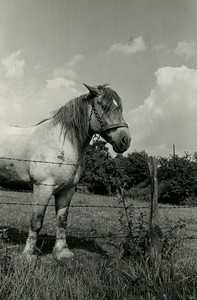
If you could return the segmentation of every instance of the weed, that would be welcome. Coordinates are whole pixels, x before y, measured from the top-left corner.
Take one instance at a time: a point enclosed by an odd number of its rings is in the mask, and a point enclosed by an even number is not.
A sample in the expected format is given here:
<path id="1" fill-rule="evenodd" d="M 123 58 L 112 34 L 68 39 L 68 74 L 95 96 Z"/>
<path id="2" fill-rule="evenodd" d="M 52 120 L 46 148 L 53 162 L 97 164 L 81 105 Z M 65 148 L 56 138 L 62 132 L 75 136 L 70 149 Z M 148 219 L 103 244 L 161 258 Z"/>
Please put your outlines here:
<path id="1" fill-rule="evenodd" d="M 147 217 L 146 213 L 136 214 L 133 204 L 127 204 L 124 194 L 119 199 L 119 203 L 123 205 L 123 209 L 120 213 L 119 220 L 120 229 L 124 236 L 124 240 L 120 244 L 119 248 L 120 252 L 119 259 L 127 262 L 127 271 L 125 268 L 124 273 L 128 279 L 133 291 L 140 290 L 141 292 L 140 296 L 146 297 L 142 299 L 186 299 L 180 295 L 191 295 L 191 297 L 187 299 L 197 299 L 192 297 L 194 296 L 196 289 L 195 284 L 197 284 L 197 266 L 196 264 L 192 273 L 187 275 L 188 267 L 184 270 L 179 264 L 179 268 L 173 254 L 178 253 L 183 241 L 182 237 L 177 233 L 181 230 L 186 227 L 187 223 L 184 219 L 180 219 L 164 232 L 160 260 L 155 261 L 151 258 L 149 246 L 150 237 Z M 192 285 L 188 284 L 190 281 Z"/>

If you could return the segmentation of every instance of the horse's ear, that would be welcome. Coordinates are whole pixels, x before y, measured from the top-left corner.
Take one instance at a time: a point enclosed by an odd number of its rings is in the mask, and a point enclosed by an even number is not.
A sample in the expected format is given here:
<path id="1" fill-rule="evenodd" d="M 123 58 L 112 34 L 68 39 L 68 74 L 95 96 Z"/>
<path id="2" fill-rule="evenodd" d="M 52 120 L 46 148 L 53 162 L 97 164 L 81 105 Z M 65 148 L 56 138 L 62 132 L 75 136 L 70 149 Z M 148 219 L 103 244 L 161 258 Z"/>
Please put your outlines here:
<path id="1" fill-rule="evenodd" d="M 95 96 L 99 95 L 100 93 L 99 89 L 98 88 L 89 86 L 83 83 L 85 87 L 89 90 L 90 94 L 94 95 Z"/>

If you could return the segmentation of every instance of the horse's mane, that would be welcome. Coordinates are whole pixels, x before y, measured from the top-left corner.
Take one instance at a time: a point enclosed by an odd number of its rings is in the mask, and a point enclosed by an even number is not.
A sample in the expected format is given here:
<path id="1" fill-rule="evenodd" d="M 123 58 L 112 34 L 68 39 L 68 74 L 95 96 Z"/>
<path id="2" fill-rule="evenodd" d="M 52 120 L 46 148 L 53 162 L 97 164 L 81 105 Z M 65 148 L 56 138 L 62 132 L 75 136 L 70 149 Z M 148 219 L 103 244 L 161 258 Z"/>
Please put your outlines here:
<path id="1" fill-rule="evenodd" d="M 79 141 L 77 142 L 81 145 L 85 139 L 89 136 L 89 124 L 88 107 L 88 103 L 91 103 L 92 98 L 95 98 L 90 94 L 82 95 L 76 98 L 71 100 L 54 113 L 52 117 L 52 121 L 54 125 L 61 125 L 61 133 L 65 137 L 67 133 L 72 142 Z M 109 88 L 105 85 L 99 85 L 97 88 L 102 91 L 102 95 L 103 103 L 102 107 L 105 113 L 105 114 L 109 114 L 114 108 L 113 103 L 113 99 L 115 99 L 118 105 L 118 107 L 122 112 L 122 103 L 121 99 L 116 92 Z"/>
<path id="2" fill-rule="evenodd" d="M 87 95 L 82 95 L 72 100 L 71 100 L 54 113 L 52 117 L 52 121 L 54 125 L 58 125 L 58 123 L 61 127 L 61 132 L 64 136 L 65 137 L 67 133 L 69 135 L 68 136 L 73 143 L 76 139 L 77 139 L 80 144 L 86 139 L 89 134 L 89 127 L 88 110 Z"/>

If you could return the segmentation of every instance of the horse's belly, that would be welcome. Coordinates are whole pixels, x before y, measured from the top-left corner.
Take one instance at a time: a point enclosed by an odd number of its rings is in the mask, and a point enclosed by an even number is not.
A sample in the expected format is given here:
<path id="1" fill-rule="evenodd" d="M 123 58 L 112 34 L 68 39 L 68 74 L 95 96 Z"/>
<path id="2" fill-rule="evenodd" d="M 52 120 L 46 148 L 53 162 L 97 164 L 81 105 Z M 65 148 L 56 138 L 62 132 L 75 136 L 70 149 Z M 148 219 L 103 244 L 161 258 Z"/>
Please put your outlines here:
<path id="1" fill-rule="evenodd" d="M 7 188 L 14 189 L 32 189 L 32 184 L 30 181 L 30 177 L 27 171 L 28 168 L 20 163 L 10 161 L 6 163 L 0 163 L 0 186 Z"/>

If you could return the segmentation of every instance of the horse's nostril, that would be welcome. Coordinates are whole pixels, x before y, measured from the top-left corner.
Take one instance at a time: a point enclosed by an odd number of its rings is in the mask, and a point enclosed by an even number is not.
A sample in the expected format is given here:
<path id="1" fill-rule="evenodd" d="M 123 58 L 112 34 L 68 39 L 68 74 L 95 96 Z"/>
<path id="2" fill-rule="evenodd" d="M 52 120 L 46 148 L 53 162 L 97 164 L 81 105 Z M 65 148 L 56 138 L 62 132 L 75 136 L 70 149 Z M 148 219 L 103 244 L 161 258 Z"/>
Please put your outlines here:
<path id="1" fill-rule="evenodd" d="M 123 135 L 121 142 L 124 146 L 127 142 L 127 138 L 124 136 Z"/>
<path id="2" fill-rule="evenodd" d="M 127 146 L 127 148 L 130 144 L 131 138 L 125 135 L 125 136 L 122 137 L 120 142 L 123 147 Z"/>

